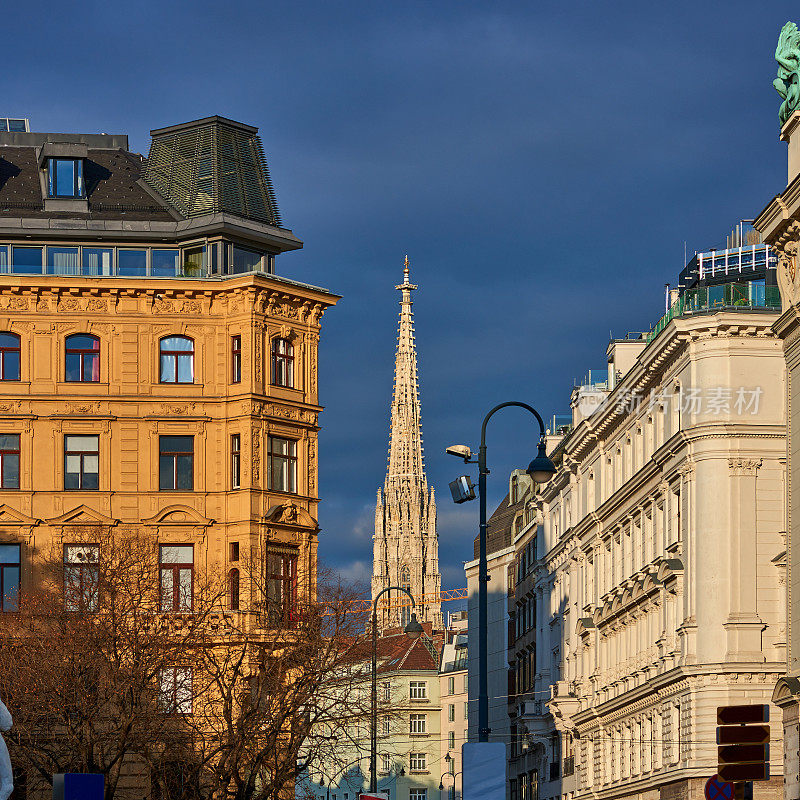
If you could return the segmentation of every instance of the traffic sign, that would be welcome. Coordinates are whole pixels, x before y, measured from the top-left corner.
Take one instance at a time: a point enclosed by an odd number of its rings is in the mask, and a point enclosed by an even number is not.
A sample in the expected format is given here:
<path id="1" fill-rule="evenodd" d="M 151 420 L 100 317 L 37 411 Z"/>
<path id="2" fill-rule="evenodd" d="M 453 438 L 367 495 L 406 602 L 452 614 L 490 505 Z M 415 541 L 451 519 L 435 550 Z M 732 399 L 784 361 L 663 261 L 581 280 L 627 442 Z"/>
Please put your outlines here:
<path id="1" fill-rule="evenodd" d="M 730 745 L 718 747 L 718 761 L 720 765 L 724 764 L 748 762 L 760 762 L 769 760 L 769 744 L 748 745 Z"/>
<path id="2" fill-rule="evenodd" d="M 723 726 L 717 728 L 717 745 L 758 744 L 767 744 L 770 740 L 770 729 L 768 725 L 755 725 L 737 726 Z"/>
<path id="3" fill-rule="evenodd" d="M 706 782 L 704 791 L 706 800 L 734 800 L 734 788 L 733 784 L 722 780 L 718 775 L 714 775 Z"/>
<path id="4" fill-rule="evenodd" d="M 765 704 L 761 705 L 742 705 L 718 707 L 717 712 L 717 725 L 745 725 L 763 723 L 769 722 L 769 706 Z"/>
<path id="5" fill-rule="evenodd" d="M 719 776 L 725 780 L 733 782 L 763 780 L 769 780 L 769 764 L 764 762 L 757 762 L 755 763 L 742 763 L 721 765 L 719 768 Z"/>

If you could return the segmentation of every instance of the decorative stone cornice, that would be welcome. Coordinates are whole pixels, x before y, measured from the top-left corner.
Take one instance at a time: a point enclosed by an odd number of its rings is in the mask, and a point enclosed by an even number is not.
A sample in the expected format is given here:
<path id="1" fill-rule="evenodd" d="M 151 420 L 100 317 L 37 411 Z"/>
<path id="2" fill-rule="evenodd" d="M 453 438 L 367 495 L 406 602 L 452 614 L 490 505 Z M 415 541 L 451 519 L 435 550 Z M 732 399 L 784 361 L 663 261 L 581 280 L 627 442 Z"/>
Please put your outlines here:
<path id="1" fill-rule="evenodd" d="M 738 457 L 730 457 L 728 463 L 730 472 L 735 475 L 756 475 L 757 471 L 762 464 L 763 459 L 750 459 Z"/>

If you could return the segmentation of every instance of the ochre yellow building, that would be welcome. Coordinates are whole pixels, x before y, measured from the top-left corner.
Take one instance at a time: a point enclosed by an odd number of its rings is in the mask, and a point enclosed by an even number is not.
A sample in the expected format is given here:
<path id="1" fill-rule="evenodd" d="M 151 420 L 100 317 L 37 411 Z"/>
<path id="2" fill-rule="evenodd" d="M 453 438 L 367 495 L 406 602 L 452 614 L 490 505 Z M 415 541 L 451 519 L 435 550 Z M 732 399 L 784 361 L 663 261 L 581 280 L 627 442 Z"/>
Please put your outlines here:
<path id="1" fill-rule="evenodd" d="M 273 611 L 289 619 L 296 602 L 312 592 L 318 529 L 318 347 L 321 316 L 338 298 L 326 291 L 274 275 L 276 255 L 303 246 L 280 222 L 257 129 L 217 117 L 155 131 L 149 159 L 129 152 L 126 136 L 18 133 L 0 133 L 0 565 L 2 610 L 14 610 L 19 596 L 34 580 L 36 554 L 61 543 L 67 562 L 75 556 L 68 544 L 91 541 L 92 532 L 112 526 L 142 525 L 159 547 L 164 610 L 182 610 L 191 600 L 190 582 L 195 569 L 222 568 L 229 574 L 231 607 L 238 608 L 238 566 L 253 550 L 266 548 L 268 592 Z"/>

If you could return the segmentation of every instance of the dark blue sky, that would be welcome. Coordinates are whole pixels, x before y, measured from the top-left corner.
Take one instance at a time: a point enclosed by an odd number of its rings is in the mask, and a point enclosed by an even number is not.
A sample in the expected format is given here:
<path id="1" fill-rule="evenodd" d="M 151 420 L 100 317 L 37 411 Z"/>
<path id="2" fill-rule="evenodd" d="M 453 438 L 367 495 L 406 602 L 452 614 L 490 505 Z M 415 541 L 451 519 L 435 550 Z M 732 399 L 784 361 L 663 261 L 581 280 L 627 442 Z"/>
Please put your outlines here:
<path id="1" fill-rule="evenodd" d="M 150 129 L 217 113 L 260 127 L 284 221 L 305 243 L 305 250 L 277 259 L 280 274 L 326 287 L 345 297 L 323 320 L 321 472 L 321 556 L 353 577 L 368 574 L 375 491 L 384 478 L 399 283 L 405 252 L 412 258 L 423 411 L 429 482 L 438 490 L 443 586 L 464 585 L 462 561 L 471 558 L 478 504 L 453 507 L 446 487 L 461 465 L 442 451 L 451 442 L 475 443 L 484 411 L 504 399 L 526 400 L 547 416 L 567 409 L 572 383 L 590 368 L 603 368 L 609 335 L 649 329 L 663 309 L 663 283 L 676 280 L 685 252 L 720 245 L 738 218 L 754 216 L 785 183 L 785 145 L 778 142 L 774 50 L 782 23 L 800 17 L 800 4 L 785 2 L 541 2 L 227 2 L 34 2 L 3 8 L 4 50 L 0 115 L 30 116 L 33 130 L 129 133 L 133 148 L 147 153 Z M 510 469 L 528 464 L 536 435 L 532 420 L 510 410 L 489 430 L 490 502 L 500 501 Z"/>

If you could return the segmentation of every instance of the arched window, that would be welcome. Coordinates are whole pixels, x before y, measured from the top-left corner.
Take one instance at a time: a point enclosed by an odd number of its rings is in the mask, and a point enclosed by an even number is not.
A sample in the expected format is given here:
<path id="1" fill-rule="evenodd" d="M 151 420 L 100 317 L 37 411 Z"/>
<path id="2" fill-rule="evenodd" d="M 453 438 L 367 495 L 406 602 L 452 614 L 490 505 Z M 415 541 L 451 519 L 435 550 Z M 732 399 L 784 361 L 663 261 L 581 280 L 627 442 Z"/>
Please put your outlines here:
<path id="1" fill-rule="evenodd" d="M 193 383 L 194 373 L 194 343 L 192 339 L 182 336 L 172 336 L 160 340 L 160 383 Z"/>
<path id="2" fill-rule="evenodd" d="M 76 334 L 67 337 L 65 341 L 65 380 L 69 382 L 98 382 L 100 367 L 100 341 L 98 337 L 88 334 Z"/>
<path id="3" fill-rule="evenodd" d="M 7 381 L 20 380 L 20 337 L 14 334 L 5 332 L 0 334 L 0 380 Z"/>
<path id="4" fill-rule="evenodd" d="M 408 602 L 408 605 L 401 606 L 401 626 L 405 627 L 410 620 L 411 611 L 410 600 L 407 595 L 403 594 L 400 599 L 404 602 Z M 411 591 L 410 571 L 407 566 L 402 566 L 400 573 L 400 586 L 405 589 Z"/>
<path id="5" fill-rule="evenodd" d="M 240 574 L 238 568 L 230 569 L 229 576 L 229 609 L 233 611 L 238 611 L 240 608 Z"/>
<path id="6" fill-rule="evenodd" d="M 280 338 L 273 338 L 271 348 L 272 374 L 272 385 L 294 388 L 294 357 L 293 346 L 288 339 Z"/>

